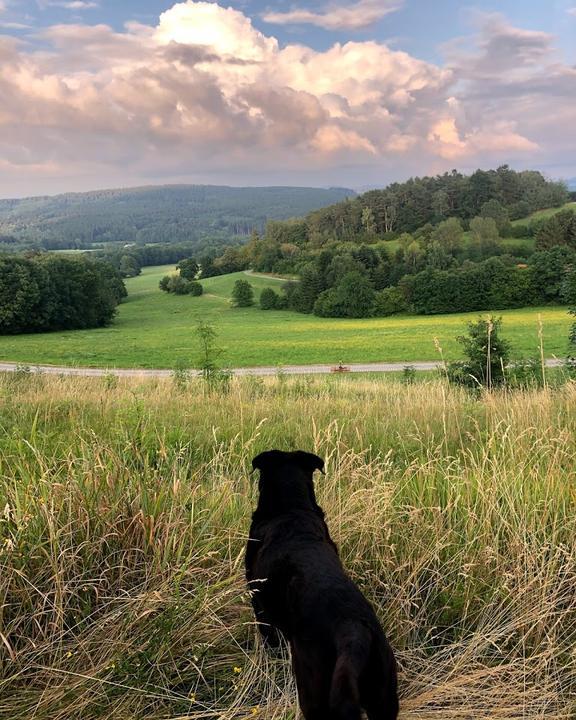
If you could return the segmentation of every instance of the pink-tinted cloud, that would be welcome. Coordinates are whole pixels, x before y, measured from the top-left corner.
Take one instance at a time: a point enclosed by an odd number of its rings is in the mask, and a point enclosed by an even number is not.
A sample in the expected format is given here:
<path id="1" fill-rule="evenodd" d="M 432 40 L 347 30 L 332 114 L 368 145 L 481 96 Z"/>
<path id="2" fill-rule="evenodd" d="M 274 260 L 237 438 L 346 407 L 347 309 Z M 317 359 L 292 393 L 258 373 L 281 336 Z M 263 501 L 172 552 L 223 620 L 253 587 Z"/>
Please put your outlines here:
<path id="1" fill-rule="evenodd" d="M 358 30 L 372 25 L 391 13 L 396 11 L 402 7 L 404 0 L 357 0 L 357 2 L 344 4 L 333 3 L 326 6 L 320 13 L 306 9 L 296 9 L 286 12 L 278 12 L 270 11 L 262 15 L 263 20 L 269 23 L 286 25 L 295 24 L 309 24 L 329 30 Z"/>
<path id="2" fill-rule="evenodd" d="M 448 46 L 445 66 L 428 63 L 376 42 L 347 42 L 322 51 L 295 44 L 282 47 L 276 39 L 257 30 L 245 13 L 213 3 L 188 0 L 165 11 L 155 25 L 130 24 L 120 33 L 105 25 L 55 25 L 43 31 L 41 50 L 0 35 L 0 161 L 11 170 L 0 175 L 0 193 L 12 192 L 30 182 L 31 192 L 46 186 L 46 178 L 82 178 L 82 186 L 178 178 L 198 181 L 363 184 L 368 178 L 386 179 L 458 166 L 515 162 L 529 166 L 563 161 L 576 151 L 575 124 L 576 70 L 558 61 L 550 35 L 511 28 L 501 16 L 486 16 L 476 37 Z"/>

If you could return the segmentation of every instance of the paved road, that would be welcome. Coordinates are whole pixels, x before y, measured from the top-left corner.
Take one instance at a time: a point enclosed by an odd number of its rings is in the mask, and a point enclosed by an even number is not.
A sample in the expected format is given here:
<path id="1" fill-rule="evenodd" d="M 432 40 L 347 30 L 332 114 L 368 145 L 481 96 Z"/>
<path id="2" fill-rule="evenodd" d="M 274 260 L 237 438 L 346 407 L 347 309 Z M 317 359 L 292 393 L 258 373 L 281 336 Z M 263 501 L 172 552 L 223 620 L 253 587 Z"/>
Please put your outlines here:
<path id="1" fill-rule="evenodd" d="M 95 377 L 100 377 L 112 374 L 122 377 L 172 377 L 173 370 L 166 369 L 129 369 L 74 367 L 63 367 L 43 365 L 29 365 L 32 371 L 49 374 L 60 375 Z M 332 371 L 332 365 L 287 365 L 285 366 L 254 367 L 230 369 L 233 374 L 239 376 L 272 376 L 281 372 L 288 375 L 328 374 Z M 416 362 L 351 364 L 346 366 L 354 373 L 372 372 L 378 373 L 401 372 L 405 366 L 409 366 L 420 371 L 428 371 L 442 367 L 440 362 L 416 361 Z M 0 372 L 14 372 L 24 364 L 18 363 L 0 362 Z M 554 359 L 548 359 L 545 364 L 549 367 L 556 367 L 562 364 L 562 360 Z M 191 370 L 192 375 L 199 375 L 199 371 Z"/>

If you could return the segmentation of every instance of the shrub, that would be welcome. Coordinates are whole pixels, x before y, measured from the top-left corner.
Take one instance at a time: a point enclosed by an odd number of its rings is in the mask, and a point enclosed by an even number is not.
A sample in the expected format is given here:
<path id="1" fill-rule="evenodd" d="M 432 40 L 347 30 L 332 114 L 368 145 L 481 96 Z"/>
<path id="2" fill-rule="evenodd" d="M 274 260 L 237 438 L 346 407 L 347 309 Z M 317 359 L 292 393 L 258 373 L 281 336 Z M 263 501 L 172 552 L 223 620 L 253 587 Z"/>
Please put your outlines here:
<path id="1" fill-rule="evenodd" d="M 175 275 L 171 277 L 170 288 L 170 292 L 176 295 L 186 295 L 190 293 L 190 287 L 191 283 L 179 275 Z"/>
<path id="2" fill-rule="evenodd" d="M 200 342 L 201 352 L 199 365 L 201 373 L 201 377 L 205 388 L 208 393 L 218 393 L 225 394 L 229 391 L 232 375 L 230 371 L 221 369 L 218 363 L 218 359 L 224 351 L 216 345 L 217 333 L 213 326 L 206 323 L 200 322 L 197 327 L 196 334 Z"/>
<path id="3" fill-rule="evenodd" d="M 183 276 L 174 274 L 172 275 L 165 276 L 159 281 L 159 286 L 162 291 L 179 295 L 184 295 L 201 296 L 203 293 L 203 287 L 200 282 L 192 280 L 186 280 Z"/>
<path id="4" fill-rule="evenodd" d="M 262 310 L 269 310 L 278 308 L 278 303 L 280 299 L 279 295 L 271 288 L 266 288 L 262 290 L 260 297 L 260 306 Z"/>
<path id="5" fill-rule="evenodd" d="M 390 287 L 376 293 L 374 307 L 374 316 L 388 316 L 407 311 L 407 304 L 404 296 L 401 290 L 397 287 Z"/>
<path id="6" fill-rule="evenodd" d="M 512 387 L 521 389 L 540 388 L 545 387 L 545 371 L 542 362 L 540 358 L 528 358 L 515 361 L 507 370 L 507 384 Z"/>
<path id="7" fill-rule="evenodd" d="M 321 293 L 314 305 L 314 314 L 323 317 L 339 317 L 358 318 L 369 317 L 372 313 L 375 296 L 375 292 L 368 278 L 357 271 L 346 273 L 336 287 Z"/>
<path id="8" fill-rule="evenodd" d="M 482 386 L 489 389 L 503 383 L 505 378 L 505 368 L 508 363 L 510 350 L 509 343 L 502 339 L 499 334 L 502 322 L 501 318 L 490 317 L 486 319 L 481 318 L 476 322 L 468 323 L 468 335 L 458 337 L 457 341 L 463 346 L 465 355 L 467 359 L 461 362 L 450 363 L 447 370 L 448 378 L 452 383 L 477 388 Z"/>
<path id="9" fill-rule="evenodd" d="M 254 303 L 254 294 L 252 286 L 247 280 L 236 280 L 232 293 L 233 306 L 238 307 L 251 307 Z"/>
<path id="10" fill-rule="evenodd" d="M 166 292 L 170 292 L 170 288 L 172 276 L 168 275 L 166 275 L 161 279 L 159 283 L 159 287 L 162 291 Z"/>

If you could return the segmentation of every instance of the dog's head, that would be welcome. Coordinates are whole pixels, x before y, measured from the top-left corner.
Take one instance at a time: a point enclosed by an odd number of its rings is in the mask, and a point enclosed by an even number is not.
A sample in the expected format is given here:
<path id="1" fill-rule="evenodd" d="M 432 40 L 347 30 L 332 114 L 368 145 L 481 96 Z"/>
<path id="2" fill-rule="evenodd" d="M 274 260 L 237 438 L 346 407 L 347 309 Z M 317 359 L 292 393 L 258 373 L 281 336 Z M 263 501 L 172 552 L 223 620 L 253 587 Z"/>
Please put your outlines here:
<path id="1" fill-rule="evenodd" d="M 314 454 L 300 450 L 292 452 L 286 452 L 278 450 L 269 450 L 261 453 L 252 460 L 253 471 L 257 469 L 264 473 L 274 472 L 285 466 L 295 466 L 304 471 L 311 474 L 316 470 L 324 472 L 324 463 L 323 459 Z"/>
<path id="2" fill-rule="evenodd" d="M 324 461 L 317 455 L 303 451 L 286 452 L 278 450 L 272 450 L 261 453 L 252 460 L 253 469 L 260 471 L 259 489 L 260 493 L 259 504 L 259 510 L 271 514 L 297 508 L 304 509 L 312 509 L 323 516 L 322 512 L 316 502 L 313 481 L 313 473 L 317 470 L 324 472 Z"/>

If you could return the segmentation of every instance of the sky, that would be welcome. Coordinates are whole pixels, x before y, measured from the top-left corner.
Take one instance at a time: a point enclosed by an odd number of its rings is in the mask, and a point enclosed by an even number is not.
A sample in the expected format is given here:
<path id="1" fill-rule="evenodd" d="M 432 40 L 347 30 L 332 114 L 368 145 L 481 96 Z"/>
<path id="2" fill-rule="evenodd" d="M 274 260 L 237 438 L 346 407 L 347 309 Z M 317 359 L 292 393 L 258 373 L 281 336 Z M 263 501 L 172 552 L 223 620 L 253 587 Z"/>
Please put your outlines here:
<path id="1" fill-rule="evenodd" d="M 456 169 L 467 172 L 507 163 L 516 169 L 537 168 L 554 178 L 576 178 L 576 0 L 334 0 L 236 0 L 171 2 L 164 0 L 0 0 L 0 198 L 114 187 L 179 182 L 239 185 L 296 185 L 365 188 Z"/>

